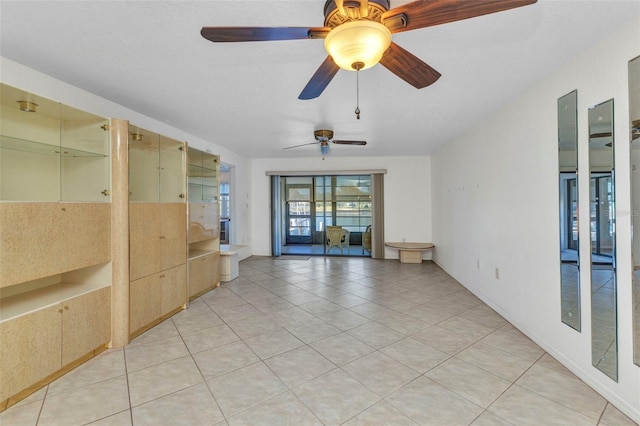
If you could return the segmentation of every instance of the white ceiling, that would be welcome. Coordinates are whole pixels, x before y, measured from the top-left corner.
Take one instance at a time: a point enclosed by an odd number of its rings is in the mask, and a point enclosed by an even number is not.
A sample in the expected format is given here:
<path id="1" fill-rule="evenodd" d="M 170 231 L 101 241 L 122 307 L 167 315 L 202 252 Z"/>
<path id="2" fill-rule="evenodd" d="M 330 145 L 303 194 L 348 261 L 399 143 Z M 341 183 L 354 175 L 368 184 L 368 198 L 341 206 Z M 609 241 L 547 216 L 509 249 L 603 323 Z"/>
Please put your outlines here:
<path id="1" fill-rule="evenodd" d="M 100 1 L 0 1 L 1 55 L 120 104 L 250 158 L 320 156 L 318 145 L 283 151 L 284 147 L 313 141 L 313 129 L 334 129 L 336 139 L 368 140 L 367 147 L 332 146 L 331 156 L 429 155 L 494 112 L 520 92 L 640 13 L 640 0 L 541 0 L 530 6 L 476 18 L 394 35 L 394 41 L 437 69 L 443 76 L 433 85 L 418 91 L 379 65 L 360 74 L 360 98 L 361 120 L 355 120 L 356 80 L 353 72 L 340 71 L 318 100 L 300 101 L 297 96 L 326 56 L 322 40 L 214 44 L 200 37 L 201 26 L 322 26 L 324 0 Z M 392 7 L 408 2 L 391 0 Z"/>

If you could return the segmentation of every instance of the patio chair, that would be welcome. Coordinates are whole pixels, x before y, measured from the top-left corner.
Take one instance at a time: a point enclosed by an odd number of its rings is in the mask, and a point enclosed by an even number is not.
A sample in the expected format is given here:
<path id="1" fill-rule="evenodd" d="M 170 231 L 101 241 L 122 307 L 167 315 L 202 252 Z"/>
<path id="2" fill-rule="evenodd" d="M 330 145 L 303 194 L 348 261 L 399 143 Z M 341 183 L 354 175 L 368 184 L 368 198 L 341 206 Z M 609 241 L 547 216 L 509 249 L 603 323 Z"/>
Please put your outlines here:
<path id="1" fill-rule="evenodd" d="M 337 246 L 340 250 L 341 254 L 344 254 L 343 249 L 345 247 L 349 248 L 349 242 L 350 232 L 347 230 L 342 228 L 342 226 L 327 226 L 326 229 L 327 241 L 328 247 L 327 252 L 328 254 L 332 248 Z"/>

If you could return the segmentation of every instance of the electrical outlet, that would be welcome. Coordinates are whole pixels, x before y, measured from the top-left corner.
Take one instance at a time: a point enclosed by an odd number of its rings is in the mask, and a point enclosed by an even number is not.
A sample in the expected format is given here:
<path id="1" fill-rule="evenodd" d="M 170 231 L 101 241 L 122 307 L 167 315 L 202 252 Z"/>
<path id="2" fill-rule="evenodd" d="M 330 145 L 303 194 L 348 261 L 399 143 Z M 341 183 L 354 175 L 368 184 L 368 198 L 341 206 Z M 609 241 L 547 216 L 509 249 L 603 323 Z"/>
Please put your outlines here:
<path id="1" fill-rule="evenodd" d="M 499 268 L 495 268 L 495 276 L 496 280 L 497 280 L 501 279 L 499 277 Z"/>

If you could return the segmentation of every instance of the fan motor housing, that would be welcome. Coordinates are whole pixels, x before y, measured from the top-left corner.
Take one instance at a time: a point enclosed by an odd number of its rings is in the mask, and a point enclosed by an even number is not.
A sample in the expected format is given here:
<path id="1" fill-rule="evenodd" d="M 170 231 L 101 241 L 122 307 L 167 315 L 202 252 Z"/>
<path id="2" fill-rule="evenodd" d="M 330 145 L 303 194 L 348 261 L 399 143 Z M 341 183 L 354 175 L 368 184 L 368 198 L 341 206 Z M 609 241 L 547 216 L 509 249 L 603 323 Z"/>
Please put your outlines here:
<path id="1" fill-rule="evenodd" d="M 325 140 L 329 140 L 333 138 L 333 136 L 334 132 L 332 130 L 320 129 L 314 131 L 314 135 L 316 139 L 317 140 L 321 141 Z"/>
<path id="2" fill-rule="evenodd" d="M 347 12 L 346 16 L 341 13 L 338 9 L 335 0 L 327 0 L 324 7 L 325 20 L 324 25 L 330 28 L 334 28 L 346 22 L 360 19 L 364 19 L 381 22 L 382 16 L 383 13 L 389 10 L 390 6 L 390 0 L 368 0 L 368 16 L 364 18 L 360 17 L 359 8 L 360 2 L 356 0 L 351 1 L 347 0 L 344 1 L 344 6 Z"/>

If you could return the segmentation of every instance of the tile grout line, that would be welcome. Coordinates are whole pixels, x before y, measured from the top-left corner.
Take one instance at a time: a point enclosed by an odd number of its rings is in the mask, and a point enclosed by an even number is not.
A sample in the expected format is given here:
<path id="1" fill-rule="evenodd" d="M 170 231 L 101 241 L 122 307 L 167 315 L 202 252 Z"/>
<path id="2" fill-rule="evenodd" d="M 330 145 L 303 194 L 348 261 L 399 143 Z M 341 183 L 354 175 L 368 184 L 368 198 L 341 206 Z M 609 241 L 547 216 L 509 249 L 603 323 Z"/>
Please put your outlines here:
<path id="1" fill-rule="evenodd" d="M 515 383 L 521 378 L 535 365 L 543 358 L 546 352 L 542 352 L 544 353 L 538 357 L 534 362 L 517 377 L 512 381 L 510 385 L 493 400 L 483 411 L 479 416 L 483 414 L 484 412 L 488 411 L 493 414 L 502 419 L 503 418 L 490 411 L 488 409 L 514 386 L 520 386 Z M 535 394 L 539 395 L 536 391 Z M 549 398 L 544 397 L 547 399 Z M 551 401 L 554 402 L 556 401 Z"/>
<path id="2" fill-rule="evenodd" d="M 127 396 L 129 403 L 129 414 L 132 426 L 133 424 L 134 426 L 133 412 L 133 408 L 131 400 L 131 394 L 129 378 L 129 373 L 127 365 L 126 349 L 126 345 L 122 348 L 123 364 L 124 362 L 125 372 L 125 376 L 127 387 Z"/>
<path id="3" fill-rule="evenodd" d="M 36 426 L 37 426 L 40 421 L 44 408 L 44 406 L 46 399 L 48 395 L 49 389 L 49 385 L 46 386 L 45 394 L 43 397 L 42 402 L 40 408 L 38 412 L 38 415 L 36 419 Z"/>

